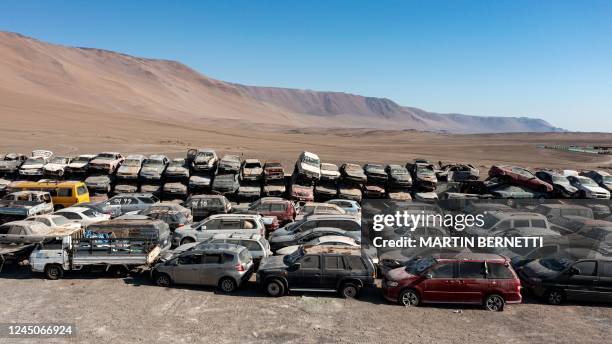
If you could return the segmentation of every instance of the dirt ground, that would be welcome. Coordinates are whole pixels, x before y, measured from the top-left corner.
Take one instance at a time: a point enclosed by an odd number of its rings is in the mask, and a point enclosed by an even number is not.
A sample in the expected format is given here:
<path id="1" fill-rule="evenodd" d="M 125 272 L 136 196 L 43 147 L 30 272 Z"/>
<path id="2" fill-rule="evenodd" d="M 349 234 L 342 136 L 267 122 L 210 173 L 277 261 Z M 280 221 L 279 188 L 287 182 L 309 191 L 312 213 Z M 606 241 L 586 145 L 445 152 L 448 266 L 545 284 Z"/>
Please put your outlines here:
<path id="1" fill-rule="evenodd" d="M 0 317 L 3 322 L 68 322 L 77 326 L 77 334 L 69 340 L 51 339 L 44 342 L 70 342 L 111 343 L 126 342 L 219 343 L 280 343 L 323 343 L 338 342 L 353 343 L 394 342 L 417 343 L 455 343 L 462 342 L 485 343 L 495 342 L 514 343 L 554 342 L 559 343 L 606 343 L 612 334 L 612 305 L 572 304 L 561 306 L 543 305 L 528 297 L 525 304 L 507 306 L 504 312 L 494 313 L 467 306 L 429 306 L 406 308 L 385 302 L 377 289 L 366 289 L 359 300 L 345 300 L 332 295 L 299 294 L 278 298 L 269 298 L 259 291 L 253 281 L 234 294 L 223 295 L 210 288 L 183 287 L 161 288 L 153 285 L 143 276 L 139 275 L 123 279 L 87 274 L 77 274 L 58 281 L 48 281 L 37 275 L 33 275 L 25 268 L 10 268 L 0 273 L 0 289 L 3 293 L 0 303 Z M 20 339 L 18 343 L 37 342 L 32 339 Z M 0 343 L 18 342 L 0 338 Z"/>

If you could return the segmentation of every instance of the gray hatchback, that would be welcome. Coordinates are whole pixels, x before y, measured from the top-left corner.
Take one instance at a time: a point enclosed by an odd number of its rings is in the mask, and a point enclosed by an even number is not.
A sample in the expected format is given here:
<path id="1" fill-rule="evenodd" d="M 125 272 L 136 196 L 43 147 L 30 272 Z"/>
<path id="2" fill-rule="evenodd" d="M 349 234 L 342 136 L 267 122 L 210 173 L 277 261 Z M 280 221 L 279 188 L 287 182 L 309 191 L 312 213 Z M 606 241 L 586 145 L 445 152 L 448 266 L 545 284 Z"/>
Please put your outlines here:
<path id="1" fill-rule="evenodd" d="M 253 272 L 254 266 L 251 254 L 245 247 L 232 244 L 220 243 L 198 245 L 196 249 L 184 252 L 172 257 L 168 260 L 157 264 L 152 271 L 152 276 L 158 286 L 168 287 L 174 284 L 185 284 L 194 285 L 217 286 L 222 291 L 227 293 L 232 292 L 249 279 Z"/>

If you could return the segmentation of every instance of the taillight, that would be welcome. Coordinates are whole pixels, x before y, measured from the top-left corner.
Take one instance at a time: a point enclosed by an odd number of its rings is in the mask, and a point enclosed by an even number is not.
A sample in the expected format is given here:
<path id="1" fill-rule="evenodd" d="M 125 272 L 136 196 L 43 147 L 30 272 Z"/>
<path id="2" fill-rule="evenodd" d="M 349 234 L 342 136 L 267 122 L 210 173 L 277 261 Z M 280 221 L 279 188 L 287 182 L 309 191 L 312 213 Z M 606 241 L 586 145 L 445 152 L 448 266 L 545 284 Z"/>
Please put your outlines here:
<path id="1" fill-rule="evenodd" d="M 236 263 L 236 267 L 235 265 L 237 271 L 240 272 L 244 272 L 245 270 L 245 269 L 242 263 L 238 263 L 237 265 Z"/>

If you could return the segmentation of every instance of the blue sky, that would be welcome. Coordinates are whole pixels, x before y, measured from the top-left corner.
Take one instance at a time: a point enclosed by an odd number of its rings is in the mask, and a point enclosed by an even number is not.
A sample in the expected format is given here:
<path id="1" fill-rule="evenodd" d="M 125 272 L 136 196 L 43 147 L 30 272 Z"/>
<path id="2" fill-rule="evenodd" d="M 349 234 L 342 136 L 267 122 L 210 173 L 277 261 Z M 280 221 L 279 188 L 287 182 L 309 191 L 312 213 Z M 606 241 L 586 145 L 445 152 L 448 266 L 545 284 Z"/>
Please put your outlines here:
<path id="1" fill-rule="evenodd" d="M 13 31 L 54 43 L 110 49 L 134 55 L 178 60 L 211 77 L 244 84 L 339 91 L 389 98 L 401 104 L 438 112 L 452 112 L 479 115 L 517 115 L 543 118 L 557 126 L 573 130 L 612 132 L 612 1 L 552 1 L 491 0 L 487 1 L 400 1 L 128 1 L 4 1 L 0 2 L 0 30 Z"/>

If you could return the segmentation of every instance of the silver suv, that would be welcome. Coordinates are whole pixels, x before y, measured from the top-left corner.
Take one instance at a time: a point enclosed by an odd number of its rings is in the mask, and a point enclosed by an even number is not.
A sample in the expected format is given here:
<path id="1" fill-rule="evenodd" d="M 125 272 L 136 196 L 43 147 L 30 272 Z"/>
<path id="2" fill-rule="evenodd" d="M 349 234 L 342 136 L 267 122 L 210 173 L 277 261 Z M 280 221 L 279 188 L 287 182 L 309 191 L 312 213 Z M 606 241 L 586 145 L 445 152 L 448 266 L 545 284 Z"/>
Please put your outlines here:
<path id="1" fill-rule="evenodd" d="M 211 238 L 217 234 L 228 233 L 257 234 L 265 236 L 265 225 L 261 216 L 254 214 L 215 214 L 197 223 L 177 228 L 173 234 L 173 245 L 176 246 L 194 242 L 200 242 Z"/>
<path id="2" fill-rule="evenodd" d="M 164 262 L 158 263 L 151 272 L 156 284 L 163 287 L 168 287 L 174 284 L 217 286 L 222 291 L 228 293 L 234 291 L 246 281 L 248 281 L 253 272 L 254 266 L 252 256 L 245 247 L 232 244 L 208 244 L 204 245 L 198 245 L 197 249 L 184 252 Z"/>

